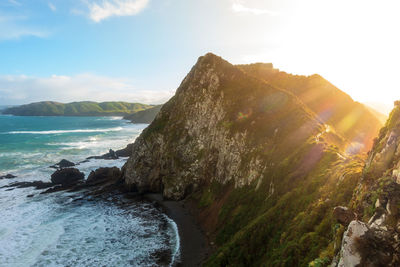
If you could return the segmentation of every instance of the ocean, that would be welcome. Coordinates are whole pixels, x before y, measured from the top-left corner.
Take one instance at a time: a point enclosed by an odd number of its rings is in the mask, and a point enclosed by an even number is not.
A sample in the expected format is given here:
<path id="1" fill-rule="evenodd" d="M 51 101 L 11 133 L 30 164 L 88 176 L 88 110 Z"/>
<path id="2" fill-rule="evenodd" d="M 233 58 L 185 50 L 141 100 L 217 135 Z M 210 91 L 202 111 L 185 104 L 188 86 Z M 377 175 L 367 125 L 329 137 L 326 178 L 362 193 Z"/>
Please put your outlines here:
<path id="1" fill-rule="evenodd" d="M 179 258 L 179 240 L 176 224 L 160 211 L 149 203 L 141 202 L 134 203 L 126 207 L 116 204 L 111 200 L 78 201 L 80 193 L 60 192 L 49 194 L 38 194 L 42 191 L 31 188 L 1 188 L 15 182 L 41 180 L 47 182 L 54 170 L 48 167 L 64 159 L 78 163 L 89 157 L 104 154 L 110 149 L 121 149 L 134 140 L 147 125 L 143 124 L 132 124 L 118 117 L 25 117 L 0 115 L 0 176 L 10 173 L 18 177 L 11 179 L 0 179 L 0 186 L 0 266 L 156 266 L 155 252 L 168 251 L 172 260 Z M 99 167 L 122 167 L 127 159 L 121 158 L 117 160 L 93 160 L 75 166 L 86 175 Z"/>

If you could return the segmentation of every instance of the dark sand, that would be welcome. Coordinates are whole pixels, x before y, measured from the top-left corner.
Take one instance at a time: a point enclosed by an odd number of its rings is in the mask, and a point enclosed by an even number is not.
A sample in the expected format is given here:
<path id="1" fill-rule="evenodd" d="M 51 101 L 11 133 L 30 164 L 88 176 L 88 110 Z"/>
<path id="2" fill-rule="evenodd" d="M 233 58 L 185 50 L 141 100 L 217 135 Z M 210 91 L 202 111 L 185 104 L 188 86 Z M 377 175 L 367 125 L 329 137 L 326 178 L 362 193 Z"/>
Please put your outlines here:
<path id="1" fill-rule="evenodd" d="M 162 194 L 146 194 L 144 197 L 151 201 L 155 201 L 163 207 L 168 217 L 175 221 L 177 225 L 180 237 L 181 266 L 201 266 L 205 259 L 209 256 L 210 250 L 206 236 L 202 231 L 191 213 L 189 208 L 185 206 L 185 201 L 173 201 L 163 200 Z"/>

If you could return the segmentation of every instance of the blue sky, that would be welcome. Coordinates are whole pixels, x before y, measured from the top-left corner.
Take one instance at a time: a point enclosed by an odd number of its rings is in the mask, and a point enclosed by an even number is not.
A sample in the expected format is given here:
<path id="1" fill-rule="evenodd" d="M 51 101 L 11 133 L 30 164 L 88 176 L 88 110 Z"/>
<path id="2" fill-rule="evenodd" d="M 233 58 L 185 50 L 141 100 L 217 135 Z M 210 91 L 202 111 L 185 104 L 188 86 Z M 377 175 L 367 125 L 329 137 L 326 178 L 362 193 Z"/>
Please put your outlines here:
<path id="1" fill-rule="evenodd" d="M 378 7 L 374 1 L 314 0 L 295 1 L 289 0 L 109 0 L 0 0 L 0 104 L 19 104 L 42 100 L 68 101 L 81 100 L 121 100 L 151 103 L 162 103 L 171 96 L 198 57 L 208 52 L 213 52 L 234 63 L 271 62 L 281 69 L 292 73 L 307 74 L 319 73 L 357 100 L 367 102 L 390 103 L 397 98 L 398 81 L 386 77 L 396 76 L 396 71 L 389 70 L 400 60 L 398 49 L 400 42 L 393 34 L 400 22 L 396 12 L 398 5 L 395 1 L 384 0 Z M 385 71 L 373 70 L 368 65 L 385 66 Z M 383 42 L 372 41 L 378 38 Z"/>

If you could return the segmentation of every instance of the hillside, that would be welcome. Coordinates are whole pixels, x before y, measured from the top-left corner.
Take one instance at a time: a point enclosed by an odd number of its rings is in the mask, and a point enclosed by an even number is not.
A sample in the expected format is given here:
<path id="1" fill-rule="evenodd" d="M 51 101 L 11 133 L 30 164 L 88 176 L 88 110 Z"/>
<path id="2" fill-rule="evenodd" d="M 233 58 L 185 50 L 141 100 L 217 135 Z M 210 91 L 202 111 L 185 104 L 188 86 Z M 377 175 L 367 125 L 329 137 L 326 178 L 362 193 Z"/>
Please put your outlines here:
<path id="1" fill-rule="evenodd" d="M 154 119 L 160 110 L 162 106 L 163 105 L 157 105 L 157 106 L 136 112 L 132 114 L 124 116 L 124 119 L 129 120 L 133 123 L 151 123 Z"/>
<path id="2" fill-rule="evenodd" d="M 3 114 L 8 114 L 20 116 L 121 116 L 133 113 L 154 107 L 154 105 L 149 105 L 137 103 L 117 102 L 104 102 L 100 103 L 87 101 L 67 103 L 68 104 L 48 101 L 39 102 L 8 108 L 2 111 Z"/>
<path id="3" fill-rule="evenodd" d="M 348 95 L 317 74 L 309 76 L 293 75 L 273 68 L 272 64 L 257 63 L 248 65 L 239 65 L 240 68 L 249 74 L 261 79 L 274 86 L 288 91 L 294 94 L 301 99 L 304 104 L 305 104 L 318 115 L 323 122 L 334 127 L 337 132 L 349 141 L 353 143 L 353 147 L 360 144 L 362 147 L 362 151 L 367 152 L 372 146 L 372 140 L 378 134 L 379 130 L 382 126 L 382 121 L 373 114 L 367 107 L 360 103 L 356 102 Z"/>
<path id="4" fill-rule="evenodd" d="M 365 158 L 361 155 L 346 155 L 345 150 L 349 144 L 334 127 L 324 124 L 319 115 L 292 93 L 246 73 L 241 67 L 235 66 L 211 53 L 200 58 L 177 90 L 175 95 L 163 106 L 153 122 L 145 129 L 132 146 L 132 154 L 123 168 L 123 177 L 129 190 L 142 193 L 159 191 L 167 199 L 182 200 L 197 209 L 197 218 L 213 244 L 215 253 L 206 261 L 205 266 L 309 266 L 327 266 L 339 252 L 341 239 L 345 227 L 337 222 L 332 213 L 333 207 L 349 205 L 353 192 L 360 180 Z M 354 123 L 354 132 L 361 132 L 363 124 Z M 379 128 L 379 121 L 371 119 L 371 129 Z M 339 119 L 334 108 L 331 116 Z"/>
<path id="5" fill-rule="evenodd" d="M 395 106 L 386 123 L 375 140 L 373 148 L 370 152 L 365 166 L 363 170 L 362 177 L 353 196 L 350 207 L 357 215 L 358 220 L 355 220 L 350 223 L 344 235 L 344 239 L 338 259 L 339 266 L 354 266 L 358 264 L 361 266 L 400 266 L 400 152 L 400 102 L 396 101 Z"/>

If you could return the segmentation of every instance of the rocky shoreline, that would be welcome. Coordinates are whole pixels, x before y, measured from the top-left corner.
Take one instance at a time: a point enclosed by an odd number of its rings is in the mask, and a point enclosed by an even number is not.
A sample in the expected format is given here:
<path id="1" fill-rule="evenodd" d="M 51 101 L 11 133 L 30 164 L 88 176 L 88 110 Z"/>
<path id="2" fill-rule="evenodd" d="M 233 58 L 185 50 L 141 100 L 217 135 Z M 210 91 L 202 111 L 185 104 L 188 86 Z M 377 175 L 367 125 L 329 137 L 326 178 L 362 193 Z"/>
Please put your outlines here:
<path id="1" fill-rule="evenodd" d="M 161 194 L 141 194 L 129 191 L 123 180 L 122 173 L 120 169 L 116 167 L 100 167 L 94 171 L 93 170 L 85 180 L 84 174 L 74 167 L 80 164 L 74 163 L 65 159 L 49 167 L 57 169 L 51 176 L 51 182 L 36 181 L 24 182 L 15 182 L 1 187 L 8 191 L 18 188 L 34 187 L 37 190 L 43 190 L 38 194 L 47 194 L 64 191 L 67 192 L 75 192 L 79 195 L 74 196 L 73 202 L 82 201 L 109 201 L 118 206 L 128 210 L 131 205 L 141 202 L 150 204 L 174 221 L 178 228 L 179 242 L 179 256 L 172 262 L 173 252 L 169 250 L 155 251 L 152 256 L 159 266 L 200 266 L 210 254 L 209 242 L 197 222 L 194 215 L 195 211 L 194 208 L 184 201 L 174 201 L 164 200 Z M 104 155 L 91 157 L 87 159 L 113 159 L 108 156 L 114 152 L 110 152 Z M 167 220 L 163 218 L 164 222 L 161 231 L 166 231 L 168 224 Z M 10 179 L 17 177 L 10 174 L 4 176 L 4 179 Z M 31 194 L 26 196 L 30 198 L 36 195 Z M 121 155 L 123 150 L 119 150 L 117 154 Z M 125 150 L 130 148 L 129 144 Z"/>

